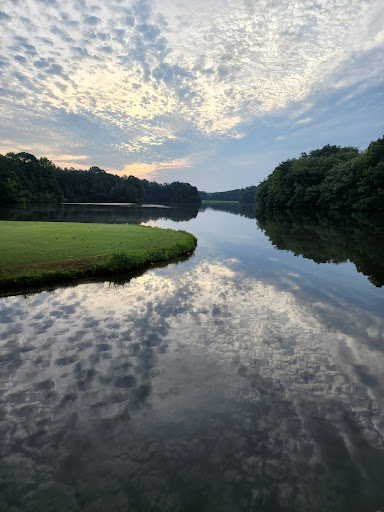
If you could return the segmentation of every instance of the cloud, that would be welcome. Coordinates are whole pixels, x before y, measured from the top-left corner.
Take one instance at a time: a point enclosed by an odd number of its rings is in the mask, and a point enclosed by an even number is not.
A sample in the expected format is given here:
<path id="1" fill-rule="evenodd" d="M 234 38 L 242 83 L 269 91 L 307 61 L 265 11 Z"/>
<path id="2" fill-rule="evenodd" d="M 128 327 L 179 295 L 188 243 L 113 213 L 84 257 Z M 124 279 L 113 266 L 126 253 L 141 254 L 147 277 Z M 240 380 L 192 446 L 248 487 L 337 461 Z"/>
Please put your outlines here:
<path id="1" fill-rule="evenodd" d="M 49 64 L 46 59 L 40 59 L 40 60 L 33 62 L 33 65 L 38 68 L 45 68 L 49 67 Z"/>
<path id="2" fill-rule="evenodd" d="M 100 23 L 101 20 L 98 17 L 94 16 L 84 16 L 83 19 L 84 23 L 89 25 L 94 26 Z"/>
<path id="3" fill-rule="evenodd" d="M 158 163 L 158 168 L 167 169 L 177 168 L 181 167 L 183 168 L 190 167 L 188 168 L 194 167 L 193 160 L 193 156 L 188 156 L 190 157 L 186 157 L 167 162 Z"/>
<path id="4" fill-rule="evenodd" d="M 308 117 L 301 119 L 297 121 L 296 120 L 296 124 L 300 125 L 302 124 L 306 124 L 310 122 L 311 120 L 312 122 L 312 117 Z"/>
<path id="5" fill-rule="evenodd" d="M 35 85 L 33 83 L 25 74 L 18 72 L 14 72 L 13 75 L 23 86 L 31 90 L 33 90 L 35 89 Z"/>
<path id="6" fill-rule="evenodd" d="M 22 64 L 26 63 L 27 61 L 25 57 L 20 55 L 17 55 L 13 58 L 17 61 Z"/>
<path id="7" fill-rule="evenodd" d="M 190 156 L 165 162 L 141 163 L 137 163 L 126 165 L 122 171 L 110 171 L 113 172 L 117 172 L 121 173 L 125 175 L 133 175 L 140 178 L 144 178 L 148 179 L 148 177 L 154 179 L 159 175 L 158 171 L 166 170 L 192 168 L 194 167 L 194 158 L 191 154 Z"/>
<path id="8" fill-rule="evenodd" d="M 154 25 L 143 24 L 141 25 L 137 25 L 137 31 L 143 35 L 144 40 L 151 41 L 155 41 L 159 35 L 160 33 L 160 29 Z"/>
<path id="9" fill-rule="evenodd" d="M 53 64 L 49 66 L 49 68 L 44 71 L 48 74 L 53 75 L 57 75 L 61 76 L 65 78 L 67 77 L 62 66 L 58 64 Z"/>
<path id="10" fill-rule="evenodd" d="M 132 175 L 141 179 L 146 178 L 150 175 L 157 170 L 156 164 L 137 163 L 135 164 L 130 164 L 124 167 L 123 171 L 121 171 L 121 174 L 126 175 Z M 115 173 L 120 171 L 110 171 Z"/>
<path id="11" fill-rule="evenodd" d="M 76 155 L 58 154 L 60 155 L 56 155 L 55 159 L 56 161 L 69 160 L 74 160 L 76 161 L 85 160 L 91 157 L 87 155 Z"/>
<path id="12" fill-rule="evenodd" d="M 223 133 L 228 133 L 228 131 L 241 122 L 241 118 L 239 117 L 235 117 L 231 118 L 225 118 L 219 119 L 213 122 L 211 128 L 212 132 Z"/>
<path id="13" fill-rule="evenodd" d="M 3 21 L 2 74 L 0 84 L 2 91 L 28 92 L 21 105 L 16 96 L 7 93 L 7 107 L 0 110 L 1 128 L 7 133 L 22 109 L 25 123 L 33 126 L 48 123 L 53 145 L 62 140 L 61 129 L 55 122 L 59 113 L 66 113 L 68 117 L 87 119 L 96 132 L 104 132 L 104 159 L 111 158 L 110 167 L 121 168 L 128 164 L 177 160 L 184 155 L 201 151 L 200 143 L 208 145 L 224 139 L 244 141 L 252 126 L 262 126 L 266 119 L 285 117 L 286 122 L 298 126 L 316 121 L 316 105 L 339 91 L 354 95 L 363 81 L 368 87 L 382 84 L 384 53 L 384 6 L 363 0 L 278 1 L 256 3 L 243 0 L 217 0 L 211 3 L 200 0 L 176 3 L 169 0 L 135 0 L 103 2 L 82 0 L 75 3 L 25 0 L 21 18 L 20 5 L 5 0 L 0 16 Z M 94 133 L 82 131 L 82 152 L 88 154 L 93 146 Z M 72 123 L 72 134 L 68 139 L 76 138 L 80 127 Z M 44 144 L 42 132 L 33 142 L 38 148 Z M 19 144 L 23 132 L 14 141 Z"/>
<path id="14" fill-rule="evenodd" d="M 86 170 L 90 169 L 92 158 L 88 155 L 83 155 L 61 154 L 52 154 L 52 159 L 56 165 L 62 168 L 72 168 Z M 83 161 L 87 161 L 87 163 L 82 163 Z"/>
<path id="15" fill-rule="evenodd" d="M 58 6 L 57 0 L 36 0 L 40 3 L 46 6 L 54 6 L 54 7 Z"/>
<path id="16" fill-rule="evenodd" d="M 11 15 L 10 17 L 6 12 L 2 11 L 0 11 L 0 22 L 5 21 L 7 21 L 11 19 Z"/>

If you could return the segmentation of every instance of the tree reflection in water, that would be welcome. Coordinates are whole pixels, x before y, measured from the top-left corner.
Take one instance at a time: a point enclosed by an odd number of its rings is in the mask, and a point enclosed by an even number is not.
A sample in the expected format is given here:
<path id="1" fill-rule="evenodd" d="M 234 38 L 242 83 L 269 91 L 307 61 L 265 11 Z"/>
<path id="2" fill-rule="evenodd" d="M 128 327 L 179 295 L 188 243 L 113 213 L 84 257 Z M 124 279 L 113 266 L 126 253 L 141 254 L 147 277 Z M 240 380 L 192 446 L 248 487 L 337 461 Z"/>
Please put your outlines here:
<path id="1" fill-rule="evenodd" d="M 276 253 L 253 220 L 240 215 L 240 205 L 203 205 L 197 218 L 181 227 L 197 234 L 199 242 L 195 255 L 181 264 L 153 269 L 120 285 L 107 282 L 88 283 L 24 296 L 0 298 L 0 511 L 25 512 L 163 511 L 322 512 L 374 512 L 384 505 L 384 377 L 384 294 L 350 268 L 299 261 L 289 252 Z M 288 248 L 318 261 L 342 261 L 366 253 L 375 261 L 376 245 L 348 249 L 348 222 L 317 222 L 323 229 L 312 228 L 312 219 L 293 221 L 283 217 L 258 220 L 280 249 Z M 369 240 L 369 230 L 376 229 L 376 239 L 381 240 L 380 227 L 360 219 L 359 224 L 368 226 L 359 239 Z M 175 222 L 161 220 L 160 225 L 175 227 Z M 101 207 L 100 215 L 114 215 Z M 164 216 L 172 209 L 159 209 Z"/>
<path id="2" fill-rule="evenodd" d="M 100 203 L 89 204 L 81 203 L 76 204 L 67 204 L 57 205 L 53 204 L 43 205 L 30 205 L 27 207 L 4 207 L 0 208 L 0 220 L 33 221 L 74 222 L 94 223 L 92 222 L 105 223 L 134 223 L 136 224 L 145 223 L 151 220 L 166 219 L 170 219 L 176 222 L 187 221 L 197 216 L 200 206 L 195 204 L 185 205 L 181 208 L 170 205 L 138 205 L 131 203 L 118 203 L 114 204 Z"/>
<path id="3" fill-rule="evenodd" d="M 355 264 L 357 270 L 365 275 L 375 286 L 380 287 L 384 285 L 384 263 L 383 259 L 384 243 L 384 224 L 382 216 L 367 216 L 362 214 L 352 213 L 345 214 L 338 212 L 316 212 L 312 214 L 291 210 L 274 210 L 270 211 L 256 211 L 256 218 L 258 225 L 269 238 L 272 244 L 279 250 L 289 250 L 297 256 L 301 255 L 318 263 L 340 263 L 350 261 Z"/>

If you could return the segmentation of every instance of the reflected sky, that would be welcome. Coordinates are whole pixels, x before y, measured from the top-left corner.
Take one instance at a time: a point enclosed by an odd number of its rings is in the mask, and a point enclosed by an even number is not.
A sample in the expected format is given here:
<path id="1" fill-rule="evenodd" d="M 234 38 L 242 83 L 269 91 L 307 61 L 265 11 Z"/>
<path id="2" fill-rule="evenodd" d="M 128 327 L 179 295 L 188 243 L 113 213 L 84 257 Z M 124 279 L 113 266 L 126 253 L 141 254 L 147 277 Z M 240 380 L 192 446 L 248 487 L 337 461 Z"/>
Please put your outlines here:
<path id="1" fill-rule="evenodd" d="M 317 264 L 288 252 L 276 251 L 252 219 L 208 209 L 186 223 L 160 219 L 155 224 L 190 230 L 199 238 L 195 256 L 180 264 L 152 270 L 122 286 L 105 283 L 91 283 L 26 296 L 0 298 L 0 454 L 1 510 L 165 510 L 348 511 L 375 511 L 384 505 L 382 483 L 384 476 L 384 294 L 349 264 Z"/>

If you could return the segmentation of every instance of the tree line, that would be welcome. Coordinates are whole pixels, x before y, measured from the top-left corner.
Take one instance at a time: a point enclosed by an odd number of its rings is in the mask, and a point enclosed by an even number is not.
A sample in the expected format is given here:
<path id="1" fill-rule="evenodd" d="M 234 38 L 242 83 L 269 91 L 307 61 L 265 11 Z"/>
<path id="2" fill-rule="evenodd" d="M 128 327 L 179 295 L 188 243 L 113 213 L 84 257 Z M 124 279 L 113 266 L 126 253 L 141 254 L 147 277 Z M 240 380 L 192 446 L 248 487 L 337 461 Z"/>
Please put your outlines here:
<path id="1" fill-rule="evenodd" d="M 280 163 L 270 175 L 258 185 L 222 192 L 198 192 L 197 188 L 187 183 L 174 182 L 170 184 L 162 184 L 139 179 L 133 176 L 122 177 L 108 173 L 97 167 L 92 167 L 88 170 L 62 169 L 46 158 L 38 158 L 28 153 L 9 153 L 4 156 L 0 154 L 0 202 L 4 204 L 75 202 L 200 203 L 201 199 L 221 201 L 238 201 L 242 203 L 255 203 L 258 209 L 271 208 L 320 209 L 343 210 L 347 209 L 384 211 L 384 137 L 371 143 L 365 151 L 359 152 L 358 148 L 350 146 L 344 147 L 328 145 Z"/>
<path id="2" fill-rule="evenodd" d="M 235 201 L 243 203 L 253 203 L 255 193 L 257 186 L 249 186 L 249 187 L 220 192 L 209 192 L 199 191 L 200 196 L 202 200 L 221 201 Z"/>
<path id="3" fill-rule="evenodd" d="M 168 184 L 162 184 L 139 179 L 133 176 L 123 177 L 111 174 L 97 167 L 92 167 L 88 170 L 62 169 L 45 157 L 39 159 L 28 153 L 23 152 L 19 153 L 9 153 L 4 156 L 0 154 L 0 202 L 4 204 L 50 203 L 67 202 L 128 202 L 141 203 L 145 202 L 162 203 L 201 203 L 197 188 L 187 183 L 175 182 Z"/>
<path id="4" fill-rule="evenodd" d="M 269 208 L 323 209 L 338 210 L 361 210 L 384 211 L 384 137 L 371 143 L 365 151 L 361 152 L 355 147 L 325 146 L 321 149 L 313 150 L 308 154 L 304 153 L 297 159 L 293 158 L 279 164 L 275 169 L 256 189 L 255 198 L 256 207 L 260 209 Z"/>

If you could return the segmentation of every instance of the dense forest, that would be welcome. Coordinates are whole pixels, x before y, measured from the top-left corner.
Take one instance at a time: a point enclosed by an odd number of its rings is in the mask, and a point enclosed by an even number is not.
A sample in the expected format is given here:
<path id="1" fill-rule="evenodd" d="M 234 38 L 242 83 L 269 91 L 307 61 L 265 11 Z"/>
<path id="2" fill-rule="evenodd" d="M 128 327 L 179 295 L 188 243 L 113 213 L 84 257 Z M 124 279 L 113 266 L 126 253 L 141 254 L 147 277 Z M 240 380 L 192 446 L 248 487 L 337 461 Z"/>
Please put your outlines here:
<path id="1" fill-rule="evenodd" d="M 162 203 L 200 203 L 200 197 L 197 188 L 187 183 L 176 182 L 169 184 L 160 184 L 139 179 L 133 176 L 121 177 L 109 173 L 97 167 L 92 167 L 88 170 L 62 169 L 46 158 L 36 158 L 33 154 L 23 153 L 9 153 L 4 156 L 0 154 L 0 203 L 6 204 L 48 203 L 69 202 L 128 202 L 141 203 L 145 202 Z"/>
<path id="2" fill-rule="evenodd" d="M 384 210 L 384 137 L 371 143 L 367 149 L 360 153 L 356 147 L 344 147 L 327 145 L 308 154 L 302 153 L 300 158 L 288 160 L 282 163 L 262 182 L 258 185 L 255 195 L 255 200 L 257 208 L 310 208 L 342 210 L 348 209 L 357 210 L 371 210 L 380 211 Z"/>
<path id="3" fill-rule="evenodd" d="M 199 191 L 200 196 L 202 200 L 221 201 L 239 201 L 240 191 L 240 189 L 234 189 L 236 190 L 232 190 L 221 192 L 209 192 Z"/>
<path id="4" fill-rule="evenodd" d="M 249 187 L 220 192 L 207 192 L 199 191 L 200 196 L 202 200 L 221 201 L 238 201 L 244 203 L 253 203 L 255 193 L 257 186 L 249 186 Z"/>

